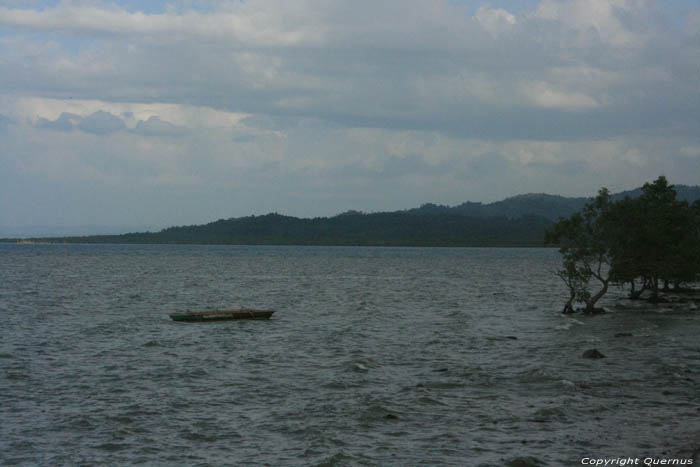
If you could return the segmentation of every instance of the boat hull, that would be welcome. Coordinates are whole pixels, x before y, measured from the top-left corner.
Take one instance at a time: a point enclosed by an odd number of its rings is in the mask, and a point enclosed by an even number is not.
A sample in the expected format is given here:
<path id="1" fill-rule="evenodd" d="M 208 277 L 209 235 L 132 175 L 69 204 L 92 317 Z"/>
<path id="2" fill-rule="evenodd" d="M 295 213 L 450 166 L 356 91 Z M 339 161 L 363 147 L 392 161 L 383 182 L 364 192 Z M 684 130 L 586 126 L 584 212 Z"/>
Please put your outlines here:
<path id="1" fill-rule="evenodd" d="M 224 321 L 233 320 L 260 320 L 269 319 L 275 311 L 268 310 L 240 309 L 238 310 L 228 310 L 206 311 L 199 312 L 193 311 L 182 313 L 174 313 L 169 315 L 171 319 L 175 321 L 194 322 Z"/>

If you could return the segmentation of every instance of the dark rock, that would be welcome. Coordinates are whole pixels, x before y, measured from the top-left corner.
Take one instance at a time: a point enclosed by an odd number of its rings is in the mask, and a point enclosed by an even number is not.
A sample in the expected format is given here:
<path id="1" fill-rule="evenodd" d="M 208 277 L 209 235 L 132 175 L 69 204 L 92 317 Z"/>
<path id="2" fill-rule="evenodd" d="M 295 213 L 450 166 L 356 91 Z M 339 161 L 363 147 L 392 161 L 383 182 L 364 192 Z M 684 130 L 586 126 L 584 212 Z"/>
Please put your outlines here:
<path id="1" fill-rule="evenodd" d="M 520 456 L 511 459 L 506 462 L 505 465 L 511 467 L 538 467 L 546 464 L 546 463 L 534 457 L 530 456 Z"/>
<path id="2" fill-rule="evenodd" d="M 596 349 L 591 349 L 587 350 L 583 353 L 582 358 L 594 359 L 598 359 L 605 358 L 605 355 L 600 352 Z"/>
<path id="3" fill-rule="evenodd" d="M 632 333 L 626 332 L 619 332 L 614 335 L 614 337 L 632 337 L 633 335 Z"/>

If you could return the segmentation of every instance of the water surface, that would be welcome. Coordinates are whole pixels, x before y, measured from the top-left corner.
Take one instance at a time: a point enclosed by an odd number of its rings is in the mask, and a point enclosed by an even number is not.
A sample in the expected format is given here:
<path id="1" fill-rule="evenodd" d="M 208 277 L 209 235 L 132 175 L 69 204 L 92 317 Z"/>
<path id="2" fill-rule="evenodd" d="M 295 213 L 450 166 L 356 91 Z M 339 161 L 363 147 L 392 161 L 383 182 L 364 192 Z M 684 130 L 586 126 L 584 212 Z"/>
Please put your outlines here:
<path id="1" fill-rule="evenodd" d="M 89 245 L 0 245 L 0 464 L 7 465 L 421 465 L 500 465 L 519 457 L 532 456 L 549 465 L 580 465 L 581 457 L 668 457 L 699 442 L 700 426 L 700 315 L 695 304 L 652 307 L 606 297 L 609 314 L 593 317 L 560 315 L 566 292 L 553 272 L 559 262 L 556 249 L 476 249 Z M 187 324 L 171 322 L 168 312 L 241 306 L 278 309 L 272 320 Z M 601 360 L 581 359 L 582 351 L 595 347 L 608 356 Z M 617 332 L 632 332 L 633 337 L 615 338 Z"/>

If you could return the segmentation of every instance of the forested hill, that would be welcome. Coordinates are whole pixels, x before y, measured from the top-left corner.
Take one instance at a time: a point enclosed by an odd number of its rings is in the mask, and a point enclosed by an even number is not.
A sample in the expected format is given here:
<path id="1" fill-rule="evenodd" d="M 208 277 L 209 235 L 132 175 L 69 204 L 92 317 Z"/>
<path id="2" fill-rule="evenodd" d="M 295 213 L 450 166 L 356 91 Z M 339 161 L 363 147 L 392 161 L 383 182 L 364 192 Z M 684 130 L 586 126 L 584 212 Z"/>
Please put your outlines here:
<path id="1" fill-rule="evenodd" d="M 513 220 L 525 215 L 541 216 L 552 221 L 568 217 L 583 207 L 583 206 L 593 198 L 579 197 L 568 197 L 546 194 L 524 194 L 511 197 L 497 202 L 485 204 L 481 203 L 468 202 L 452 207 L 430 204 L 426 204 L 420 207 L 407 211 L 415 213 L 455 213 L 466 216 L 484 218 L 504 216 Z M 679 200 L 685 200 L 691 203 L 700 198 L 700 186 L 674 185 Z M 620 200 L 627 196 L 634 198 L 641 194 L 641 188 L 617 193 L 612 195 L 613 201 Z"/>
<path id="2" fill-rule="evenodd" d="M 551 221 L 557 220 L 561 217 L 567 217 L 582 208 L 589 199 L 585 198 L 569 198 L 555 195 L 543 194 L 526 194 L 508 198 L 504 200 L 488 204 L 468 202 L 452 207 L 427 204 L 409 211 L 415 214 L 428 213 L 456 214 L 469 217 L 484 218 L 505 217 L 511 219 L 516 219 L 526 215 L 542 217 Z"/>
<path id="3" fill-rule="evenodd" d="M 260 245 L 332 245 L 387 246 L 542 246 L 546 229 L 557 219 L 569 216 L 583 207 L 591 198 L 573 198 L 544 194 L 526 194 L 487 204 L 467 202 L 453 207 L 428 204 L 409 210 L 368 214 L 351 211 L 332 217 L 306 219 L 274 214 L 220 220 L 203 225 L 171 227 L 158 232 L 132 233 L 128 234 L 32 239 L 47 242 L 88 243 L 255 244 Z M 678 198 L 692 201 L 700 199 L 700 187 L 677 185 Z M 614 199 L 639 195 L 639 189 L 613 195 Z"/>
<path id="4" fill-rule="evenodd" d="M 245 244 L 268 245 L 347 245 L 370 246 L 542 246 L 544 231 L 552 223 L 543 217 L 533 216 L 524 216 L 518 219 L 496 218 L 475 218 L 454 214 L 427 214 L 417 215 L 402 211 L 396 212 L 367 214 L 357 213 L 346 213 L 328 218 L 303 219 L 275 214 L 221 220 L 203 225 L 171 227 L 156 233 L 134 233 L 111 236 L 67 237 L 41 240 L 50 242 L 85 243 Z"/>

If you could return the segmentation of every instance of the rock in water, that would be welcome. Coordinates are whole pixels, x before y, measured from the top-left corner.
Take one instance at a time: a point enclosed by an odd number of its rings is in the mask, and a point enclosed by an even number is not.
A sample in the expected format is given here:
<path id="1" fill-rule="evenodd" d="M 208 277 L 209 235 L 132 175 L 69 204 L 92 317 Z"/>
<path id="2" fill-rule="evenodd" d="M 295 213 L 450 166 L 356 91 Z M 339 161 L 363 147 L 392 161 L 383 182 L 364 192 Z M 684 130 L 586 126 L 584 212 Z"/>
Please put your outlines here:
<path id="1" fill-rule="evenodd" d="M 618 338 L 619 337 L 632 337 L 633 335 L 632 333 L 626 332 L 619 332 L 614 335 L 614 337 Z"/>
<path id="2" fill-rule="evenodd" d="M 538 467 L 546 464 L 542 461 L 534 457 L 530 456 L 522 456 L 516 457 L 511 459 L 507 461 L 505 465 L 509 467 Z"/>
<path id="3" fill-rule="evenodd" d="M 598 359 L 605 358 L 605 355 L 600 352 L 596 349 L 591 349 L 587 350 L 583 353 L 582 358 L 594 359 Z"/>

